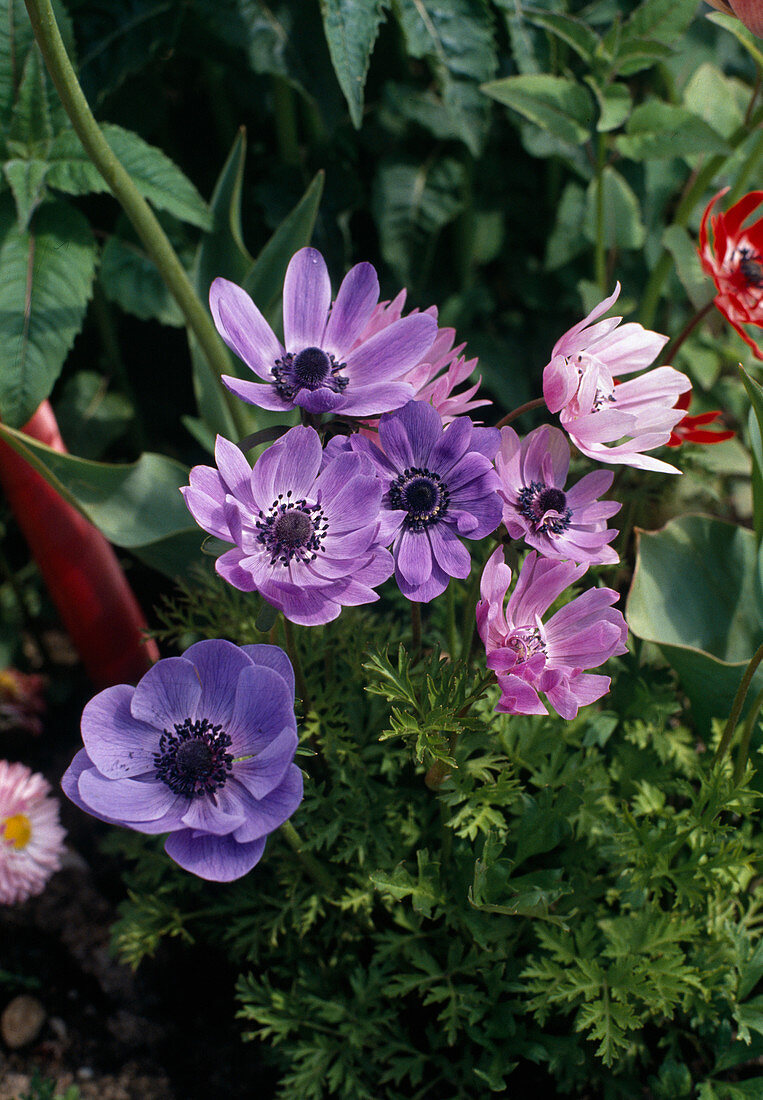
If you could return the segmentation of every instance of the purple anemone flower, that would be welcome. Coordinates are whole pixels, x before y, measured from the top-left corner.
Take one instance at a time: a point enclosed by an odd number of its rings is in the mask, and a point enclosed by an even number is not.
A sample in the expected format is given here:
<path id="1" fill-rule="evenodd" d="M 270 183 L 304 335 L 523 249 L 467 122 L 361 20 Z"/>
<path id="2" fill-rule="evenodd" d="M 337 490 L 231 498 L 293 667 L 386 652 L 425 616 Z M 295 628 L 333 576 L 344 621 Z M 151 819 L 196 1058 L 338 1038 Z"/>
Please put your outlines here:
<path id="1" fill-rule="evenodd" d="M 583 671 L 600 665 L 611 656 L 626 653 L 627 627 L 621 613 L 612 607 L 619 595 L 609 588 L 591 589 L 569 602 L 544 623 L 541 617 L 566 588 L 581 578 L 589 566 L 541 558 L 532 550 L 522 565 L 514 590 L 504 610 L 504 599 L 513 578 L 500 546 L 488 559 L 481 581 L 481 598 L 476 607 L 477 626 L 487 652 L 487 666 L 495 671 L 502 694 L 496 711 L 513 714 L 547 714 L 538 692 L 543 692 L 554 709 L 566 720 L 576 717 L 579 707 L 596 701 L 609 690 L 610 677 Z"/>
<path id="2" fill-rule="evenodd" d="M 501 481 L 500 493 L 504 501 L 503 521 L 511 538 L 523 540 L 545 557 L 592 563 L 612 564 L 619 560 L 616 552 L 608 545 L 617 536 L 617 530 L 606 528 L 606 520 L 619 511 L 621 505 L 615 501 L 599 501 L 599 497 L 611 487 L 614 475 L 611 471 L 598 470 L 586 475 L 573 487 L 565 491 L 571 451 L 564 435 L 559 429 L 544 425 L 531 432 L 522 441 L 513 429 L 507 426 L 501 430 L 501 445 L 496 458 L 496 469 Z"/>
<path id="3" fill-rule="evenodd" d="M 339 453 L 322 466 L 323 452 L 318 434 L 313 428 L 299 426 L 291 429 L 261 455 L 252 469 L 237 446 L 218 436 L 215 453 L 217 467 L 197 466 L 190 471 L 190 485 L 180 490 L 195 520 L 205 531 L 236 546 L 218 557 L 216 571 L 240 591 L 257 591 L 291 621 L 304 625 L 323 624 L 339 616 L 342 605 L 364 604 L 379 599 L 374 589 L 393 573 L 393 560 L 380 533 L 381 484 L 368 460 L 356 453 Z"/>
<path id="4" fill-rule="evenodd" d="M 429 350 L 437 334 L 437 320 L 426 314 L 415 314 L 399 319 L 365 339 L 361 339 L 379 299 L 379 281 L 371 263 L 359 263 L 345 277 L 332 305 L 330 280 L 324 258 L 314 248 L 303 248 L 291 258 L 283 287 L 283 346 L 244 289 L 222 278 L 215 279 L 210 290 L 210 306 L 217 329 L 227 344 L 266 385 L 226 376 L 222 379 L 230 391 L 250 403 L 269 410 L 285 411 L 298 406 L 313 414 L 333 411 L 352 416 L 372 416 L 398 407 L 414 396 L 414 385 L 401 379 Z"/>
<path id="5" fill-rule="evenodd" d="M 401 409 L 381 417 L 379 424 L 380 449 L 369 438 L 353 436 L 352 447 L 371 459 L 384 486 L 382 529 L 387 543 L 393 542 L 396 581 L 404 595 L 411 601 L 428 602 L 444 591 L 451 577 L 464 578 L 470 574 L 471 558 L 459 536 L 479 540 L 499 526 L 502 504 L 497 492 L 500 483 L 491 462 L 499 442 L 499 433 L 494 428 L 476 428 L 468 417 L 458 417 L 444 431 L 441 416 L 426 402 L 410 401 Z"/>
<path id="6" fill-rule="evenodd" d="M 193 645 L 181 656 L 158 661 L 135 686 L 117 685 L 100 692 L 84 708 L 81 727 L 84 744 L 62 779 L 63 790 L 81 809 L 105 821 L 149 834 L 169 833 L 164 849 L 181 867 L 205 879 L 227 883 L 247 873 L 261 859 L 268 836 L 292 815 L 302 800 L 302 774 L 293 761 L 298 742 L 294 712 L 294 675 L 288 658 L 281 648 L 268 645 L 236 646 L 225 640 L 204 640 Z"/>

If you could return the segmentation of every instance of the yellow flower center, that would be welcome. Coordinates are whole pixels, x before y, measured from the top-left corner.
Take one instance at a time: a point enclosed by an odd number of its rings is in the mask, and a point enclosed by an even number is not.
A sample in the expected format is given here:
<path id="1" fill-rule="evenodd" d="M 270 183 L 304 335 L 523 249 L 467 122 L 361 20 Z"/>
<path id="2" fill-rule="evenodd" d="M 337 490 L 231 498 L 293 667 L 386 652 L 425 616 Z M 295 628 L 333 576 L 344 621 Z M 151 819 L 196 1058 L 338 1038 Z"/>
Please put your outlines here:
<path id="1" fill-rule="evenodd" d="M 23 849 L 28 843 L 31 838 L 32 829 L 29 818 L 24 814 L 20 813 L 7 818 L 3 826 L 1 835 L 5 841 L 12 845 L 17 849 Z"/>

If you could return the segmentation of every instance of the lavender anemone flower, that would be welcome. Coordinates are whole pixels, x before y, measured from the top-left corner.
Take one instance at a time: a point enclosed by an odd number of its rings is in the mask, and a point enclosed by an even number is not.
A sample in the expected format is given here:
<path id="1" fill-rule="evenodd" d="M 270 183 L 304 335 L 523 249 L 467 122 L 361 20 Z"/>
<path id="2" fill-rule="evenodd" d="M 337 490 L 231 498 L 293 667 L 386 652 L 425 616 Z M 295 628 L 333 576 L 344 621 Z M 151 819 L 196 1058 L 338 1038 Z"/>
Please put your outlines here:
<path id="1" fill-rule="evenodd" d="M 522 441 L 514 430 L 506 425 L 501 431 L 501 444 L 496 460 L 496 468 L 501 481 L 500 493 L 504 502 L 503 521 L 511 538 L 523 540 L 545 557 L 592 563 L 611 564 L 619 560 L 616 552 L 608 544 L 617 536 L 617 531 L 607 529 L 606 520 L 618 511 L 622 505 L 615 501 L 599 501 L 599 497 L 611 487 L 614 475 L 611 471 L 598 470 L 588 474 L 569 490 L 564 489 L 570 463 L 570 450 L 564 434 L 558 429 L 545 425 L 531 432 Z"/>
<path id="2" fill-rule="evenodd" d="M 268 645 L 236 646 L 222 639 L 197 642 L 181 656 L 158 661 L 135 686 L 115 685 L 95 696 L 84 709 L 81 728 L 84 745 L 61 780 L 64 793 L 83 810 L 103 820 L 149 834 L 169 833 L 164 850 L 183 868 L 210 881 L 227 882 L 245 875 L 261 859 L 268 836 L 292 815 L 302 800 L 302 774 L 293 761 L 298 741 L 294 711 L 294 675 L 288 658 L 281 648 Z"/>
<path id="3" fill-rule="evenodd" d="M 291 429 L 261 455 L 252 469 L 236 445 L 218 436 L 215 453 L 217 467 L 197 466 L 190 471 L 190 485 L 180 490 L 195 520 L 205 531 L 236 546 L 219 557 L 215 569 L 226 581 L 243 591 L 257 591 L 291 621 L 305 625 L 323 624 L 339 616 L 342 605 L 362 604 L 379 599 L 373 588 L 392 575 L 393 560 L 380 533 L 381 484 L 368 460 L 356 453 L 338 453 L 321 468 L 323 455 L 319 435 L 313 428 L 299 426 Z"/>
<path id="4" fill-rule="evenodd" d="M 298 406 L 313 414 L 332 411 L 351 416 L 372 416 L 400 406 L 413 396 L 414 388 L 401 377 L 424 357 L 436 337 L 436 319 L 424 313 L 400 319 L 365 339 L 362 335 L 379 300 L 379 281 L 371 263 L 359 263 L 346 274 L 332 305 L 330 280 L 324 258 L 314 248 L 303 248 L 292 257 L 287 269 L 283 292 L 284 347 L 245 290 L 222 278 L 215 279 L 210 290 L 210 306 L 217 329 L 226 343 L 265 384 L 223 376 L 226 387 L 244 400 L 265 409 L 284 411 Z"/>
<path id="5" fill-rule="evenodd" d="M 609 690 L 610 678 L 583 671 L 601 664 L 613 655 L 626 653 L 627 628 L 621 613 L 610 606 L 619 598 L 614 590 L 593 588 L 569 602 L 544 623 L 541 616 L 567 587 L 580 579 L 589 566 L 541 558 L 532 550 L 522 565 L 514 590 L 504 610 L 504 599 L 512 578 L 500 546 L 488 559 L 481 581 L 481 598 L 476 607 L 477 626 L 486 649 L 488 667 L 495 671 L 502 696 L 495 710 L 512 714 L 547 714 L 538 692 L 543 692 L 554 709 L 566 720 L 576 717 L 579 707 L 596 701 Z"/>
<path id="6" fill-rule="evenodd" d="M 558 340 L 543 375 L 544 398 L 550 411 L 560 413 L 560 422 L 578 449 L 597 461 L 671 473 L 681 473 L 668 463 L 642 453 L 667 444 L 673 427 L 683 417 L 683 410 L 674 407 L 679 394 L 691 388 L 691 380 L 671 367 L 660 367 L 643 373 L 637 378 L 622 382 L 617 377 L 640 371 L 652 362 L 668 339 L 635 323 L 620 325 L 621 316 L 598 321 L 620 295 L 619 282 L 613 294 L 597 305 L 585 319 L 574 326 Z"/>
<path id="7" fill-rule="evenodd" d="M 371 458 L 384 488 L 382 525 L 386 541 L 393 542 L 396 581 L 406 598 L 416 602 L 429 602 L 444 591 L 451 577 L 464 578 L 470 574 L 471 559 L 459 536 L 479 540 L 494 530 L 500 522 L 502 506 L 497 491 L 499 482 L 491 461 L 499 443 L 499 433 L 493 428 L 475 428 L 468 416 L 455 419 L 445 430 L 437 410 L 425 402 L 411 401 L 401 409 L 381 417 L 379 427 L 381 449 L 365 437 L 353 436 L 352 447 Z"/>

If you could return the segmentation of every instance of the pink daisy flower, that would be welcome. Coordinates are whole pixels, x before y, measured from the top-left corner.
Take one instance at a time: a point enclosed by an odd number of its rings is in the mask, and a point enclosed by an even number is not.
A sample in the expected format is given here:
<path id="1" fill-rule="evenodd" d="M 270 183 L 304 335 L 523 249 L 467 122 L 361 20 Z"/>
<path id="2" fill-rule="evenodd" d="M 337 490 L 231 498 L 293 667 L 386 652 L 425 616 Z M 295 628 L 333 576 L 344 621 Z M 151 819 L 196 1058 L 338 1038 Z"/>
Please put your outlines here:
<path id="1" fill-rule="evenodd" d="M 10 905 L 22 902 L 31 896 L 41 893 L 53 872 L 59 869 L 65 833 L 59 822 L 59 805 L 56 799 L 50 796 L 50 784 L 38 773 L 34 773 L 24 765 L 0 760 L 0 904 Z"/>
<path id="2" fill-rule="evenodd" d="M 544 398 L 550 411 L 560 414 L 560 422 L 580 451 L 597 461 L 671 473 L 681 473 L 674 466 L 642 453 L 667 444 L 673 427 L 683 418 L 683 410 L 675 407 L 678 396 L 692 387 L 689 378 L 671 367 L 659 367 L 622 382 L 620 376 L 631 375 L 649 366 L 667 341 L 667 337 L 645 329 L 638 323 L 621 324 L 621 316 L 600 320 L 620 294 L 619 282 L 613 294 L 597 305 L 586 318 L 567 331 L 556 343 L 543 375 Z"/>

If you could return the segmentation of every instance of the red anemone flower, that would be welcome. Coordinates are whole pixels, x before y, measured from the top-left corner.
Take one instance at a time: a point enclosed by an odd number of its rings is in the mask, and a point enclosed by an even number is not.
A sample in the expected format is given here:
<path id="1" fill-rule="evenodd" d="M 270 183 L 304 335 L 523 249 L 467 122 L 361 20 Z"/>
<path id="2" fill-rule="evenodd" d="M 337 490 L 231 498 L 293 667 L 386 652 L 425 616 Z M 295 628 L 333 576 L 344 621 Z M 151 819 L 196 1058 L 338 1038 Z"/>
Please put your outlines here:
<path id="1" fill-rule="evenodd" d="M 763 350 L 742 326 L 747 324 L 763 328 L 763 217 L 744 229 L 743 223 L 763 201 L 763 190 L 752 191 L 733 204 L 725 214 L 720 213 L 710 218 L 710 210 L 728 188 L 715 195 L 704 213 L 700 229 L 700 245 L 698 251 L 703 269 L 712 277 L 719 292 L 714 301 L 719 310 L 742 337 L 758 359 L 763 359 Z M 712 244 L 708 236 L 708 219 L 712 228 Z"/>
<path id="2" fill-rule="evenodd" d="M 686 442 L 690 442 L 702 444 L 713 444 L 722 442 L 733 437 L 735 433 L 730 430 L 703 430 L 703 425 L 709 425 L 722 415 L 720 409 L 693 416 L 687 414 L 673 429 L 666 446 L 677 447 Z M 691 390 L 679 396 L 674 407 L 688 410 L 691 398 Z"/>

